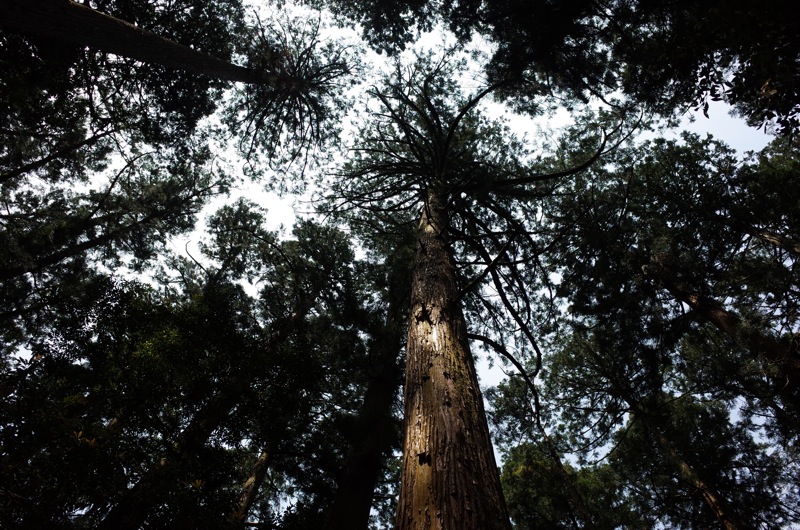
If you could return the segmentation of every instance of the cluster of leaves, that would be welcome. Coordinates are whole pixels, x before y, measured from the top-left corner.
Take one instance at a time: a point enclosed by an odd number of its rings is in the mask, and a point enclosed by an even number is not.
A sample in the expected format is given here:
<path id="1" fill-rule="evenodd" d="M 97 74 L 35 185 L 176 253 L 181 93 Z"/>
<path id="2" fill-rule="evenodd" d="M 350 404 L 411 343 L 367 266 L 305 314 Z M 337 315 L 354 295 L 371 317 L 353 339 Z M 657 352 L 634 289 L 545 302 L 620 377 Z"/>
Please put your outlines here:
<path id="1" fill-rule="evenodd" d="M 224 209 L 210 221 L 213 240 L 204 246 L 211 263 L 203 267 L 190 261 L 175 262 L 173 269 L 182 273 L 158 289 L 98 276 L 54 312 L 53 331 L 31 344 L 30 359 L 8 359 L 3 374 L 2 443 L 2 525 L 9 528 L 138 527 L 237 527 L 248 512 L 234 513 L 244 484 L 259 453 L 267 455 L 268 468 L 250 516 L 258 520 L 285 520 L 282 527 L 291 528 L 293 518 L 324 524 L 324 507 L 330 502 L 348 443 L 362 435 L 354 421 L 374 360 L 370 335 L 382 318 L 370 311 L 363 297 L 369 270 L 355 263 L 347 240 L 338 232 L 308 223 L 296 227 L 293 238 L 281 242 L 261 228 L 264 220 L 255 208 L 242 203 Z M 259 279 L 258 296 L 248 295 L 236 282 L 245 273 Z M 399 346 L 394 344 L 390 365 L 396 363 Z M 279 507 L 286 501 L 296 504 L 291 511 Z"/>
<path id="2" fill-rule="evenodd" d="M 225 120 L 230 130 L 236 131 L 239 152 L 247 159 L 251 175 L 258 176 L 265 163 L 283 171 L 297 161 L 301 162 L 300 175 L 313 160 L 312 154 L 322 157 L 315 147 L 323 145 L 337 137 L 340 131 L 338 126 L 347 104 L 345 100 L 339 96 L 354 79 L 352 75 L 357 68 L 355 56 L 346 48 L 332 42 L 322 43 L 320 35 L 321 21 L 296 18 L 277 23 L 265 24 L 259 19 L 242 40 L 243 48 L 240 52 L 247 58 L 247 67 L 265 77 L 264 82 L 249 84 L 234 93 L 233 99 L 225 112 Z M 282 184 L 288 185 L 288 178 Z"/>
<path id="3" fill-rule="evenodd" d="M 497 47 L 486 68 L 490 81 L 519 80 L 521 84 L 504 88 L 501 93 L 525 111 L 537 111 L 555 96 L 568 106 L 593 97 L 605 98 L 621 91 L 636 105 L 644 104 L 667 116 L 695 107 L 708 110 L 708 100 L 723 100 L 731 104 L 754 126 L 773 126 L 789 134 L 799 127 L 800 96 L 797 71 L 800 52 L 795 35 L 799 28 L 790 0 L 771 2 L 766 6 L 754 0 L 704 2 L 631 0 L 554 2 L 550 0 L 424 1 L 398 3 L 375 0 L 355 3 L 338 0 L 318 1 L 362 24 L 365 39 L 379 50 L 396 51 L 436 24 L 448 27 L 465 43 L 477 33 Z"/>
<path id="4" fill-rule="evenodd" d="M 797 308 L 798 303 L 796 189 L 793 183 L 798 157 L 797 143 L 783 139 L 741 161 L 722 143 L 685 134 L 680 142 L 660 139 L 615 149 L 597 165 L 561 185 L 543 205 L 542 244 L 553 250 L 541 258 L 554 281 L 555 296 L 540 301 L 537 311 L 560 315 L 540 333 L 547 346 L 535 412 L 520 404 L 534 398 L 521 379 L 508 381 L 492 394 L 496 424 L 507 456 L 503 475 L 513 516 L 520 528 L 560 528 L 670 525 L 676 528 L 720 525 L 727 516 L 732 527 L 777 528 L 797 522 L 796 499 L 798 391 Z M 553 473 L 562 473 L 559 488 L 552 487 Z M 575 136 L 566 136 L 567 145 L 575 145 Z"/>

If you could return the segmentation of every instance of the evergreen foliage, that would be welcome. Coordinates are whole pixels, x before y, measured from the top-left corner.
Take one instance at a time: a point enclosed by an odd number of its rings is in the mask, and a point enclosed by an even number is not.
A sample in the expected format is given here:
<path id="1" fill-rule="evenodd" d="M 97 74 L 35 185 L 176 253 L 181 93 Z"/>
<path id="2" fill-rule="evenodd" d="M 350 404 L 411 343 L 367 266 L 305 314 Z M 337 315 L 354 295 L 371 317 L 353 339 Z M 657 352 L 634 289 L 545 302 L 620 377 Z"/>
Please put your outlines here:
<path id="1" fill-rule="evenodd" d="M 321 13 L 291 4 L 169 0 L 0 0 L 0 255 L 0 528 L 91 528 L 452 529 L 795 528 L 800 524 L 800 208 L 798 122 L 798 22 L 790 2 L 588 1 L 306 1 Z M 659 134 L 682 112 L 722 99 L 751 125 L 773 131 L 773 141 L 760 152 L 736 153 L 719 140 L 687 133 L 669 139 Z M 268 190 L 302 191 L 313 181 L 312 214 L 296 222 L 289 233 L 269 231 L 267 210 L 247 199 L 225 200 L 247 178 Z M 492 98 L 534 118 L 561 106 L 572 112 L 571 126 L 524 138 L 489 111 Z M 365 42 L 388 56 L 390 67 L 375 75 L 363 48 L 341 44 L 328 21 L 362 32 Z M 456 45 L 443 51 L 408 51 L 423 32 L 450 30 Z M 481 389 L 474 365 L 485 354 L 507 374 L 499 384 Z M 177 251 L 177 237 L 193 233 L 200 252 Z M 463 53 L 470 42 L 482 42 L 489 54 Z"/>

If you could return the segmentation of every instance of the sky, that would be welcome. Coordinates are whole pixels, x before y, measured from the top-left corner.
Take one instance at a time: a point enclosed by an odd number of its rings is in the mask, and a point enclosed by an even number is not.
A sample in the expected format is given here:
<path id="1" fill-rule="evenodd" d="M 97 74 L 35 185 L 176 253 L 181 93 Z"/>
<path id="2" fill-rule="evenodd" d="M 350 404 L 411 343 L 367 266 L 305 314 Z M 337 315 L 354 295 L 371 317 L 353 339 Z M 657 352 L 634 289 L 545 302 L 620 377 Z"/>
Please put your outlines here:
<path id="1" fill-rule="evenodd" d="M 700 134 L 710 133 L 716 138 L 723 141 L 736 150 L 741 155 L 748 151 L 758 151 L 765 147 L 774 137 L 765 133 L 763 129 L 758 129 L 748 126 L 741 118 L 730 115 L 730 106 L 722 102 L 709 102 L 708 119 L 699 111 L 687 111 L 680 127 L 671 133 L 677 137 L 679 129 L 683 129 Z"/>

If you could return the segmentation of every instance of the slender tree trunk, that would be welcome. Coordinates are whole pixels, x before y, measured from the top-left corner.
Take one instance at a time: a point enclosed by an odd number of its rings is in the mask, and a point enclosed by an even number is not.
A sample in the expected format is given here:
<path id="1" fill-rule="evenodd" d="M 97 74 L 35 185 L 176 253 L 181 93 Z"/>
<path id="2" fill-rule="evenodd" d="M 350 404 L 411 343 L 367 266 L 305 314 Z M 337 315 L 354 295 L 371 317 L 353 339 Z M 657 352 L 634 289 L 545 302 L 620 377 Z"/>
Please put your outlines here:
<path id="1" fill-rule="evenodd" d="M 456 278 L 445 237 L 447 222 L 444 197 L 435 190 L 429 190 L 426 205 L 421 215 L 412 281 L 411 308 L 408 334 L 405 397 L 405 433 L 400 497 L 396 525 L 399 530 L 510 530 L 511 526 L 503 496 L 472 356 L 468 345 L 465 319 L 457 300 Z"/>
<path id="2" fill-rule="evenodd" d="M 268 78 L 247 68 L 229 63 L 149 32 L 131 24 L 69 0 L 0 0 L 1 17 L 0 26 L 13 30 L 42 36 L 78 46 L 87 46 L 106 52 L 148 63 L 155 64 L 199 74 L 226 81 L 249 83 L 266 83 Z"/>
<path id="3" fill-rule="evenodd" d="M 397 437 L 392 411 L 392 407 L 400 382 L 401 372 L 398 362 L 401 345 L 402 333 L 399 326 L 395 324 L 391 312 L 387 323 L 375 342 L 376 358 L 374 366 L 375 372 L 368 385 L 356 424 L 354 440 L 348 451 L 338 483 L 337 491 L 328 514 L 327 530 L 366 530 L 369 525 L 369 518 L 375 490 L 383 463 Z"/>
<path id="4" fill-rule="evenodd" d="M 245 521 L 252 505 L 269 468 L 270 457 L 269 452 L 265 451 L 260 454 L 243 486 L 241 495 L 235 509 L 231 516 L 231 520 L 236 523 L 241 523 Z"/>
<path id="5" fill-rule="evenodd" d="M 754 355 L 762 357 L 778 369 L 778 374 L 772 377 L 778 386 L 778 391 L 787 390 L 793 393 L 800 385 L 800 358 L 797 353 L 797 341 L 780 340 L 756 331 L 748 330 L 740 317 L 723 308 L 717 301 L 699 294 L 678 278 L 674 270 L 662 260 L 654 260 L 653 264 L 643 267 L 644 272 L 664 287 L 678 300 L 687 304 L 706 320 L 730 337 L 751 351 Z"/>
<path id="6" fill-rule="evenodd" d="M 97 526 L 98 530 L 135 530 L 141 528 L 148 514 L 161 495 L 163 488 L 173 486 L 170 482 L 178 477 L 182 471 L 181 464 L 203 447 L 212 433 L 228 415 L 257 375 L 254 371 L 245 371 L 228 383 L 198 412 L 190 423 L 171 445 L 169 453 L 164 455 L 155 466 L 144 474 L 134 486 L 123 494 L 117 503 Z M 308 307 L 297 311 L 270 336 L 266 349 L 273 349 L 286 340 L 304 317 Z"/>

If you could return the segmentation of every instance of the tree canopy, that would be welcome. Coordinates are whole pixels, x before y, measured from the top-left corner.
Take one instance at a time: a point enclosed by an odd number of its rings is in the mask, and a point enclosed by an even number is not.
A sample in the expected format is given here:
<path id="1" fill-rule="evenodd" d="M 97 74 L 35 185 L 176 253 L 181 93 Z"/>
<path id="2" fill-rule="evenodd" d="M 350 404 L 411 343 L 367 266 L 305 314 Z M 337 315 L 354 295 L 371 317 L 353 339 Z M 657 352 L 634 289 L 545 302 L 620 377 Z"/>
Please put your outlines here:
<path id="1" fill-rule="evenodd" d="M 201 2 L 194 0 L 0 0 L 0 331 L 0 527 L 12 529 L 148 528 L 477 530 L 662 528 L 787 529 L 800 525 L 800 276 L 798 93 L 798 23 L 790 2 L 517 1 Z M 771 132 L 769 146 L 739 154 L 716 138 L 683 132 L 664 135 L 689 108 L 708 115 L 710 101 L 724 101 L 748 124 Z M 256 188 L 283 193 L 307 211 L 279 230 L 268 205 L 257 204 Z M 558 127 L 546 121 L 556 109 L 566 109 L 570 123 Z M 487 381 L 480 365 L 488 359 L 505 377 Z M 429 49 L 430 38 L 450 44 Z"/>

